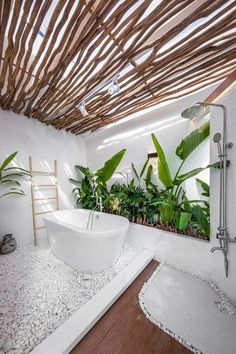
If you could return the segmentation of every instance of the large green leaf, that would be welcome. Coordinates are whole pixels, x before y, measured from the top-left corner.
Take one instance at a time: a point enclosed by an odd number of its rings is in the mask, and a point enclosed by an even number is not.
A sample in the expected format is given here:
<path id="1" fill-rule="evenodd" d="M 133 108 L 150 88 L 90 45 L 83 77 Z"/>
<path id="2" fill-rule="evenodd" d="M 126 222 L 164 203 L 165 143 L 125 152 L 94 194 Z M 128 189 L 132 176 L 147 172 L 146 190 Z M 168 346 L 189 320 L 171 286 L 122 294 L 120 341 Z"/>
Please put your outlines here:
<path id="1" fill-rule="evenodd" d="M 143 166 L 141 171 L 140 173 L 140 177 L 141 179 L 144 174 L 147 166 L 147 165 L 149 161 L 148 159 L 147 159 Z"/>
<path id="2" fill-rule="evenodd" d="M 194 130 L 186 137 L 182 140 L 180 144 L 176 149 L 176 154 L 182 161 L 186 160 L 191 153 L 209 136 L 210 132 L 210 122 L 208 121 L 199 128 Z"/>
<path id="3" fill-rule="evenodd" d="M 204 192 L 204 193 L 201 194 L 208 197 L 210 196 L 210 186 L 204 181 L 198 178 L 196 178 L 196 180 L 201 186 Z"/>
<path id="4" fill-rule="evenodd" d="M 146 183 L 146 187 L 148 187 L 151 183 L 151 179 L 153 170 L 153 166 L 151 165 L 149 165 L 147 172 L 145 181 Z"/>
<path id="5" fill-rule="evenodd" d="M 83 174 L 88 178 L 90 179 L 94 177 L 94 175 L 90 170 L 88 167 L 86 167 L 79 165 L 74 166 Z"/>
<path id="6" fill-rule="evenodd" d="M 191 218 L 192 214 L 187 212 L 181 212 L 180 217 L 178 222 L 178 226 L 179 230 L 182 230 L 187 227 L 188 224 Z"/>
<path id="7" fill-rule="evenodd" d="M 133 163 L 131 163 L 131 167 L 135 175 L 139 182 L 140 178 L 135 167 Z"/>
<path id="8" fill-rule="evenodd" d="M 158 173 L 160 181 L 161 181 L 166 188 L 172 187 L 173 185 L 171 176 L 168 164 L 167 163 L 165 155 L 163 150 L 161 146 L 156 138 L 154 134 L 152 134 L 152 139 L 156 150 L 158 155 Z"/>
<path id="9" fill-rule="evenodd" d="M 14 158 L 16 156 L 17 152 L 13 152 L 15 153 L 10 154 L 3 162 L 0 166 L 0 172 L 2 172 L 9 164 Z"/>
<path id="10" fill-rule="evenodd" d="M 207 214 L 204 211 L 202 207 L 198 205 L 194 205 L 192 208 L 192 213 L 193 215 L 196 219 L 201 228 L 208 237 L 210 233 L 210 226 Z"/>
<path id="11" fill-rule="evenodd" d="M 105 162 L 104 166 L 98 170 L 95 174 L 97 177 L 98 175 L 98 181 L 99 179 L 104 183 L 106 183 L 112 176 L 118 166 L 124 155 L 126 151 L 126 149 L 123 149 L 120 151 Z"/>
<path id="12" fill-rule="evenodd" d="M 207 165 L 209 166 L 197 168 L 187 172 L 187 173 L 184 174 L 177 177 L 173 182 L 175 185 L 179 185 L 185 181 L 186 180 L 192 177 L 193 177 L 201 172 L 206 169 L 212 167 L 211 165 Z"/>

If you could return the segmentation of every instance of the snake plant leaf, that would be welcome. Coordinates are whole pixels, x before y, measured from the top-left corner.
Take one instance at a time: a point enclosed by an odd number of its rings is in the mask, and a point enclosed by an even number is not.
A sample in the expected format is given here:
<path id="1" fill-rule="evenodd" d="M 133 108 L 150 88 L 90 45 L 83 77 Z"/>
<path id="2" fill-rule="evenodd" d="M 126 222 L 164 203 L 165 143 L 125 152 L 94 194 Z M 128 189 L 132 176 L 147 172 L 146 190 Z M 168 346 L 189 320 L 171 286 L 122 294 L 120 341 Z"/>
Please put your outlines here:
<path id="1" fill-rule="evenodd" d="M 198 178 L 196 178 L 196 180 L 201 186 L 204 192 L 204 193 L 201 194 L 204 196 L 205 196 L 209 197 L 210 195 L 210 186 L 204 181 Z"/>
<path id="2" fill-rule="evenodd" d="M 78 169 L 79 169 L 80 172 L 88 178 L 90 179 L 94 177 L 94 175 L 90 170 L 88 167 L 86 167 L 79 165 L 74 166 Z"/>
<path id="3" fill-rule="evenodd" d="M 133 171 L 135 175 L 139 182 L 140 178 L 135 167 L 133 163 L 131 163 L 131 166 Z"/>
<path id="4" fill-rule="evenodd" d="M 192 214 L 187 212 L 181 212 L 180 217 L 178 223 L 178 229 L 181 230 L 182 230 L 187 227 L 188 224 L 191 218 Z"/>
<path id="5" fill-rule="evenodd" d="M 158 173 L 160 181 L 161 181 L 166 188 L 169 188 L 173 186 L 173 184 L 170 172 L 163 149 L 162 148 L 154 134 L 151 134 L 152 138 L 156 151 L 158 155 Z"/>
<path id="6" fill-rule="evenodd" d="M 182 161 L 186 160 L 191 153 L 209 136 L 210 132 L 210 122 L 208 121 L 199 128 L 193 131 L 186 137 L 182 140 L 180 144 L 176 149 L 176 154 Z"/>
<path id="7" fill-rule="evenodd" d="M 147 167 L 148 161 L 149 163 L 148 159 L 147 159 L 143 166 L 140 174 L 140 177 L 141 179 L 144 174 Z"/>
<path id="8" fill-rule="evenodd" d="M 151 164 L 148 168 L 146 177 L 145 181 L 146 185 L 147 188 L 151 183 L 151 179 L 153 170 L 153 166 Z"/>
<path id="9" fill-rule="evenodd" d="M 98 170 L 95 174 L 103 183 L 106 183 L 112 176 L 116 169 L 120 163 L 126 151 L 126 149 L 123 149 L 120 151 L 105 162 L 104 166 Z"/>
<path id="10" fill-rule="evenodd" d="M 132 178 L 130 182 L 130 188 L 133 188 L 135 184 L 134 178 Z"/>
<path id="11" fill-rule="evenodd" d="M 2 172 L 10 163 L 15 157 L 17 153 L 18 152 L 13 152 L 15 153 L 10 154 L 3 162 L 0 166 L 0 172 Z"/>

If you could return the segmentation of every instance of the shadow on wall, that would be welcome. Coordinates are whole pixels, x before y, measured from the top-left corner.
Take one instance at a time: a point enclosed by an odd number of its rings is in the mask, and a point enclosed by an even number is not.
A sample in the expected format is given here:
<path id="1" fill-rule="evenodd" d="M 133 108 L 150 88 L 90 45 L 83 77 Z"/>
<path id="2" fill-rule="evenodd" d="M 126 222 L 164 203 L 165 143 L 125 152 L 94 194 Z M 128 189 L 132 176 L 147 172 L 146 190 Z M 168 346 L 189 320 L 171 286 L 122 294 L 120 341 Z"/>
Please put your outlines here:
<path id="1" fill-rule="evenodd" d="M 153 131 L 157 132 L 163 130 L 163 129 L 167 129 L 179 124 L 184 123 L 184 121 L 178 116 L 174 117 L 146 125 L 146 126 L 134 129 L 129 129 L 128 131 L 117 134 L 103 140 L 101 145 L 97 146 L 97 150 L 100 150 L 107 147 L 112 145 L 121 143 L 121 141 L 140 138 L 140 137 L 149 136 Z"/>

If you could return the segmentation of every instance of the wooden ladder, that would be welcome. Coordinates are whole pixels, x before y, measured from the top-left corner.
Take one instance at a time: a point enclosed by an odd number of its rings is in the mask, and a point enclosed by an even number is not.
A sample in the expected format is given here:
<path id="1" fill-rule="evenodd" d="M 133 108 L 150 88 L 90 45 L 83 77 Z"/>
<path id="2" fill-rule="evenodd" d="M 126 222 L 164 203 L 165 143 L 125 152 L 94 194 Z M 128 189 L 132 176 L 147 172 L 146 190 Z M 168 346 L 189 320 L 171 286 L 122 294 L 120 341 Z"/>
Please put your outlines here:
<path id="1" fill-rule="evenodd" d="M 47 171 L 41 171 L 33 170 L 33 165 L 32 158 L 33 157 L 29 156 L 29 168 L 31 176 L 30 178 L 31 186 L 31 192 L 32 210 L 33 232 L 33 236 L 34 246 L 37 246 L 37 230 L 45 229 L 45 225 L 40 226 L 36 227 L 36 219 L 38 215 L 47 214 L 57 210 L 59 210 L 59 196 L 58 191 L 57 170 L 57 160 L 54 160 L 54 171 L 49 172 Z M 49 211 L 43 211 L 37 212 L 36 209 L 36 205 L 38 201 L 42 201 L 45 200 L 55 200 L 56 202 L 56 209 Z M 45 189 L 43 188 L 48 188 L 50 189 L 55 188 L 55 196 L 51 197 L 35 198 L 35 192 L 40 190 L 40 188 Z M 35 184 L 34 181 L 34 177 L 36 176 L 51 176 L 55 177 L 55 183 L 47 184 Z"/>

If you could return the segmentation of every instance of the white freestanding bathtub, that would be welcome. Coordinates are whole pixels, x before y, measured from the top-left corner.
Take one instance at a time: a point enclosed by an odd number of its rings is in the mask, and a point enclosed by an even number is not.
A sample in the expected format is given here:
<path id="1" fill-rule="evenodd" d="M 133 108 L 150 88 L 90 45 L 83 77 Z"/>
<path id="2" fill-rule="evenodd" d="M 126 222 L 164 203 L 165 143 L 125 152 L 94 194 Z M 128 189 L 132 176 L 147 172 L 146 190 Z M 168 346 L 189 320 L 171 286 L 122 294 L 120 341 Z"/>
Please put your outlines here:
<path id="1" fill-rule="evenodd" d="M 52 253 L 70 266 L 83 272 L 93 273 L 102 271 L 112 265 L 119 255 L 121 251 L 129 226 L 129 220 L 120 216 L 95 211 L 92 219 L 90 210 L 82 209 L 74 209 L 72 210 L 62 210 L 53 212 L 44 218 Z M 90 222 L 87 228 L 89 216 L 90 214 Z"/>

